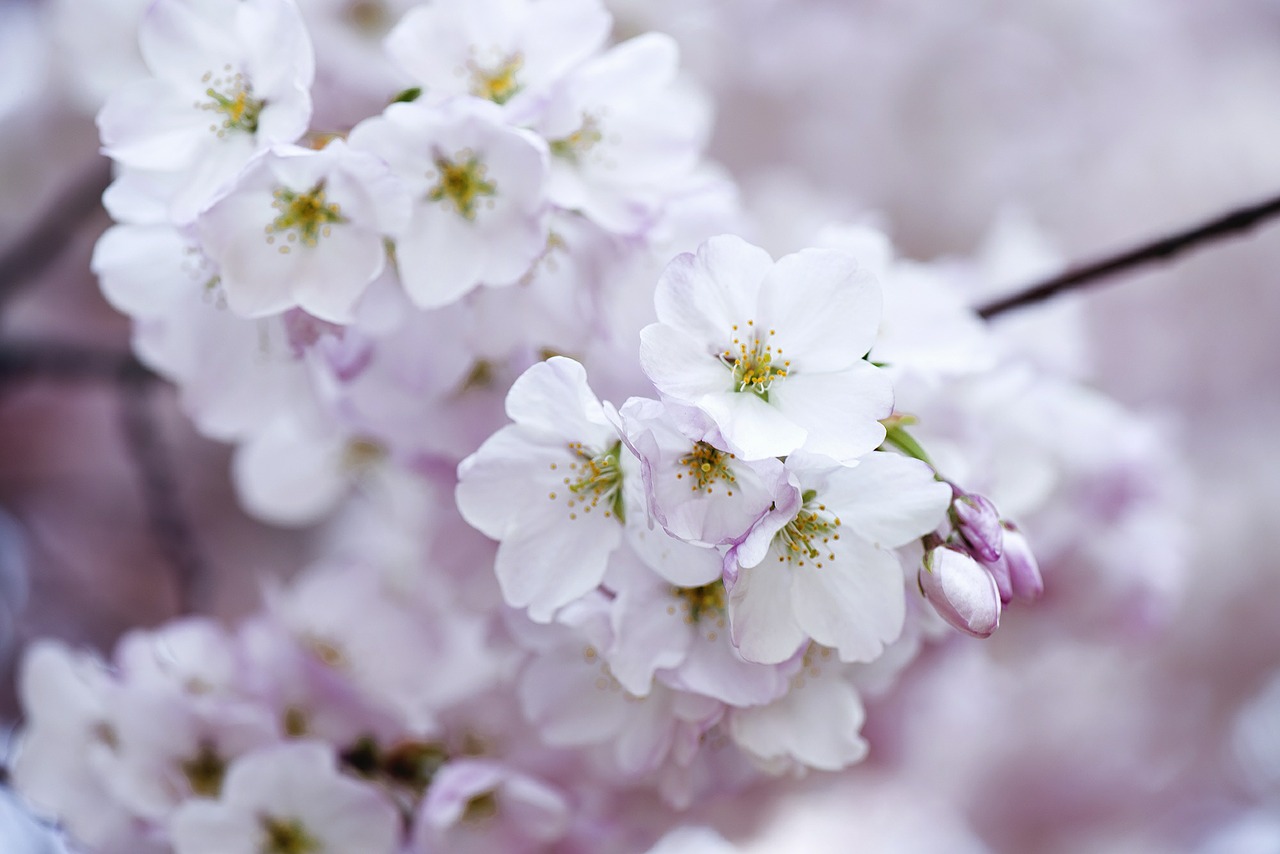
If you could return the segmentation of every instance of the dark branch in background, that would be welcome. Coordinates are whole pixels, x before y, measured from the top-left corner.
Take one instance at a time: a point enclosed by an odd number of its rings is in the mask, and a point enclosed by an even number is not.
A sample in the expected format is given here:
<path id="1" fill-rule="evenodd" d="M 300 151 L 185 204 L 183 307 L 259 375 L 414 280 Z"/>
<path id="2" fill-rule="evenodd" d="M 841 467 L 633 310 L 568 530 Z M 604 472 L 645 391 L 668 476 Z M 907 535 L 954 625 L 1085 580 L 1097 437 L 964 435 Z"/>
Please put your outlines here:
<path id="1" fill-rule="evenodd" d="M 37 276 L 59 257 L 65 247 L 83 223 L 101 209 L 101 198 L 111 179 L 110 161 L 100 157 L 70 185 L 64 189 L 30 229 L 0 251 L 0 306 L 24 284 Z"/>
<path id="2" fill-rule="evenodd" d="M 1280 196 L 1235 210 L 1204 223 L 1164 237 L 1134 249 L 1088 264 L 1068 268 L 1065 272 L 1012 294 L 981 306 L 976 310 L 981 317 L 989 319 L 1009 311 L 1045 300 L 1060 293 L 1078 288 L 1149 263 L 1171 260 L 1182 253 L 1207 243 L 1244 233 L 1270 219 L 1280 216 Z"/>
<path id="3" fill-rule="evenodd" d="M 160 378 L 130 354 L 69 344 L 42 342 L 0 342 L 0 393 L 15 383 L 41 379 L 64 381 L 106 381 L 115 383 L 120 391 L 121 422 L 125 443 L 139 478 L 148 523 L 163 558 L 173 569 L 179 611 L 184 614 L 195 612 L 210 575 L 194 530 L 180 505 L 172 458 L 151 408 L 151 392 Z"/>
<path id="4" fill-rule="evenodd" d="M 152 533 L 162 554 L 174 571 L 178 609 L 181 614 L 195 613 L 209 578 L 208 567 L 199 546 L 196 534 L 180 504 L 172 457 L 165 442 L 151 406 L 151 384 L 145 375 L 123 375 L 120 388 L 121 418 L 126 443 L 138 473 L 145 507 Z"/>
<path id="5" fill-rule="evenodd" d="M 38 341 L 24 342 L 0 342 L 0 387 L 9 382 L 40 378 L 64 381 L 105 381 L 142 383 L 156 381 L 160 379 L 130 354 L 72 344 Z"/>

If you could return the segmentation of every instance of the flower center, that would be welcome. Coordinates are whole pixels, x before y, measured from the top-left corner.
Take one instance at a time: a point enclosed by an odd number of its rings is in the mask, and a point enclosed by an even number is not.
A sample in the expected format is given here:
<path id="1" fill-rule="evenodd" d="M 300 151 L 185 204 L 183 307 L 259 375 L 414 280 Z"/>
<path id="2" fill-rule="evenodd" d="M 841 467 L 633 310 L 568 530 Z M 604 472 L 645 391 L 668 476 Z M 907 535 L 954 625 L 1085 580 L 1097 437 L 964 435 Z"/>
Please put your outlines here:
<path id="1" fill-rule="evenodd" d="M 777 332 L 771 328 L 763 339 L 759 330 L 752 328 L 745 338 L 739 331 L 739 326 L 735 324 L 733 330 L 735 336 L 732 342 L 733 346 L 724 350 L 719 356 L 721 362 L 731 369 L 735 392 L 753 392 L 766 401 L 773 383 L 786 377 L 790 368 L 790 360 L 782 361 L 779 367 L 774 358 L 782 356 L 782 350 L 766 343 Z M 754 327 L 754 320 L 747 320 L 747 327 Z"/>
<path id="2" fill-rule="evenodd" d="M 217 798 L 220 792 L 227 765 L 211 742 L 204 740 L 200 744 L 196 755 L 182 763 L 181 769 L 189 784 L 192 794 L 202 797 Z"/>
<path id="3" fill-rule="evenodd" d="M 474 220 L 480 198 L 495 196 L 497 185 L 485 179 L 486 167 L 478 157 L 468 150 L 463 150 L 452 161 L 441 156 L 434 159 L 439 182 L 429 191 L 427 199 L 437 202 L 448 200 L 454 204 L 459 214 L 469 220 Z"/>
<path id="4" fill-rule="evenodd" d="M 228 131 L 240 131 L 251 134 L 257 132 L 259 116 L 265 104 L 264 100 L 253 97 L 253 86 L 241 72 L 232 73 L 232 66 L 226 64 L 223 71 L 224 76 L 214 77 L 213 72 L 205 72 L 201 82 L 208 84 L 204 94 L 208 100 L 196 103 L 197 108 L 221 114 L 221 122 L 210 125 L 210 130 L 220 137 L 225 137 Z"/>
<path id="5" fill-rule="evenodd" d="M 259 850 L 261 854 L 310 854 L 321 850 L 319 843 L 306 832 L 298 820 L 286 820 L 267 816 L 260 819 L 263 833 Z"/>
<path id="6" fill-rule="evenodd" d="M 808 490 L 802 495 L 803 505 L 796 515 L 775 537 L 774 544 L 780 546 L 782 552 L 778 558 L 779 562 L 795 562 L 799 566 L 804 566 L 806 559 L 814 561 L 816 568 L 823 568 L 822 559 L 835 560 L 835 554 L 830 551 L 829 542 L 839 539 L 838 529 L 841 523 L 839 517 L 829 512 L 824 504 L 816 503 L 816 491 Z"/>
<path id="7" fill-rule="evenodd" d="M 324 180 L 307 191 L 300 193 L 284 187 L 279 187 L 273 191 L 274 200 L 271 206 L 280 212 L 266 228 L 267 243 L 275 243 L 275 234 L 284 233 L 289 243 L 300 243 L 305 246 L 313 247 L 317 245 L 321 237 L 329 237 L 332 224 L 341 224 L 347 221 L 341 214 L 339 204 L 326 202 Z M 288 254 L 290 247 L 286 245 L 278 247 L 281 254 Z"/>
<path id="8" fill-rule="evenodd" d="M 569 465 L 569 474 L 563 478 L 563 484 L 568 488 L 567 505 L 571 510 L 569 518 L 576 521 L 578 511 L 587 514 L 603 503 L 605 517 L 615 518 L 620 522 L 625 521 L 624 499 L 622 490 L 621 445 L 619 440 L 604 452 L 594 453 L 579 442 L 570 442 L 568 448 L 576 457 Z M 561 496 L 556 492 L 550 492 L 549 499 L 555 501 Z M 552 463 L 550 469 L 557 470 L 558 464 Z"/>
<path id="9" fill-rule="evenodd" d="M 500 105 L 505 104 L 523 88 L 516 77 L 523 64 L 523 58 L 518 52 L 508 57 L 493 68 L 482 67 L 473 60 L 466 63 L 471 75 L 471 94 L 477 97 L 488 99 Z"/>
<path id="10" fill-rule="evenodd" d="M 673 588 L 672 592 L 681 601 L 680 610 L 685 614 L 686 623 L 697 623 L 708 614 L 723 615 L 725 608 L 725 590 L 722 580 L 718 579 L 710 583 L 698 587 L 680 588 Z"/>
<path id="11" fill-rule="evenodd" d="M 687 475 L 692 480 L 691 491 L 704 491 L 711 495 L 715 481 L 720 480 L 731 486 L 737 481 L 727 461 L 736 458 L 733 454 L 722 452 L 706 442 L 698 441 L 693 446 L 692 450 L 680 459 L 680 463 L 687 471 L 677 472 L 676 479 L 682 479 Z M 727 495 L 732 496 L 732 490 L 728 489 Z"/>
<path id="12" fill-rule="evenodd" d="M 589 151 L 604 138 L 598 120 L 590 114 L 584 114 L 582 125 L 575 131 L 567 137 L 550 141 L 549 146 L 552 154 L 569 160 L 576 161 L 580 155 Z"/>
<path id="13" fill-rule="evenodd" d="M 496 792 L 490 791 L 473 796 L 467 803 L 461 818 L 461 822 L 473 824 L 485 822 L 495 816 L 498 812 L 499 806 Z"/>

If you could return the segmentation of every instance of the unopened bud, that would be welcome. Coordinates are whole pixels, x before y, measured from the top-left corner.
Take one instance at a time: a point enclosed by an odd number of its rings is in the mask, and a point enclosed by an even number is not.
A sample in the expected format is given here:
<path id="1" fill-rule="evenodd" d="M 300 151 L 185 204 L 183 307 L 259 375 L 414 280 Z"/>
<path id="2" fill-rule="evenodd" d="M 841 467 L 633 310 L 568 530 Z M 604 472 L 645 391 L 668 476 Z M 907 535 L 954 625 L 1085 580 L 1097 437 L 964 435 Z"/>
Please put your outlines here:
<path id="1" fill-rule="evenodd" d="M 924 566 L 919 573 L 919 585 L 926 598 L 946 622 L 955 628 L 975 637 L 984 638 L 990 636 L 998 626 L 1001 608 L 1001 599 L 996 583 L 991 574 L 971 556 L 955 548 L 943 546 L 932 549 L 925 556 Z"/>
<path id="2" fill-rule="evenodd" d="M 975 557 L 986 562 L 993 562 L 999 559 L 1003 550 L 1003 531 L 999 514 L 992 502 L 984 496 L 965 492 L 953 486 L 955 497 L 951 506 L 952 519 L 960 535 L 970 547 Z"/>
<path id="3" fill-rule="evenodd" d="M 1007 557 L 1007 547 L 1005 551 L 997 561 L 979 561 L 992 576 L 996 583 L 1002 603 L 1007 604 L 1012 600 L 1013 596 L 1012 582 Z"/>
<path id="4" fill-rule="evenodd" d="M 1004 551 L 1003 560 L 1007 566 L 1013 596 L 1022 601 L 1030 601 L 1038 598 L 1043 594 L 1044 586 L 1043 579 L 1036 559 L 1025 536 L 1011 523 L 1003 521 L 1004 535 Z"/>

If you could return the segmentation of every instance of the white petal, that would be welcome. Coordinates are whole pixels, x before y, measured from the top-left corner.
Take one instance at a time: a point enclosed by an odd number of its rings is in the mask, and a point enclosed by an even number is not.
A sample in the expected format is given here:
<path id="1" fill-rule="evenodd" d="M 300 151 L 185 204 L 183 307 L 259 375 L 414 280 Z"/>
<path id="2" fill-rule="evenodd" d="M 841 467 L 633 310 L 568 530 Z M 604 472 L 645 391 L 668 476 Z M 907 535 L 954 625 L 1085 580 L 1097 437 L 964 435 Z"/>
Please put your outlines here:
<path id="1" fill-rule="evenodd" d="M 810 372 L 843 370 L 861 358 L 871 348 L 880 322 L 882 299 L 879 285 L 864 274 L 860 275 L 855 261 L 844 253 L 835 250 L 807 249 L 781 258 L 760 286 L 760 322 L 764 322 L 777 332 L 769 341 L 800 369 Z"/>
<path id="2" fill-rule="evenodd" d="M 885 429 L 879 420 L 890 416 L 893 406 L 893 389 L 888 373 L 859 359 L 851 369 L 837 373 L 797 373 L 774 383 L 770 393 L 770 404 L 791 421 L 807 430 L 803 449 L 847 463 L 879 447 L 885 436 Z"/>
<path id="3" fill-rule="evenodd" d="M 933 470 L 922 462 L 892 453 L 874 452 L 860 459 L 858 466 L 833 472 L 822 494 L 822 500 L 840 514 L 842 523 L 863 539 L 885 548 L 896 548 L 928 533 L 942 522 L 952 497 L 951 488 L 935 478 Z"/>
<path id="4" fill-rule="evenodd" d="M 807 430 L 789 418 L 787 414 L 752 392 L 728 392 L 703 397 L 696 404 L 715 421 L 731 450 L 744 460 L 751 461 L 787 455 L 801 447 L 807 438 Z"/>
<path id="5" fill-rule="evenodd" d="M 902 570 L 896 557 L 863 541 L 842 526 L 840 540 L 827 543 L 828 552 L 794 567 L 791 591 L 796 622 L 818 643 L 837 649 L 843 661 L 872 661 L 901 633 L 905 615 L 905 596 Z M 769 568 L 775 561 L 772 551 L 760 568 Z"/>
<path id="6" fill-rule="evenodd" d="M 733 235 L 723 235 L 710 239 L 700 246 L 696 254 L 683 254 L 674 259 L 662 273 L 655 295 L 655 307 L 660 322 L 714 348 L 728 344 L 734 324 L 745 325 L 747 320 L 756 319 L 757 295 L 762 281 L 774 263 L 767 252 Z"/>
<path id="7" fill-rule="evenodd" d="M 767 706 L 735 711 L 730 718 L 730 730 L 735 741 L 744 749 L 766 760 L 787 757 L 804 765 L 825 770 L 838 770 L 863 759 L 868 749 L 859 732 L 866 714 L 855 690 L 842 680 L 823 674 L 823 678 L 807 679 L 802 686 L 791 691 L 785 698 Z"/>
<path id="8" fill-rule="evenodd" d="M 792 573 L 789 567 L 767 558 L 762 565 L 742 570 L 730 593 L 728 606 L 733 640 L 743 658 L 748 661 L 769 664 L 780 663 L 792 657 L 805 642 L 806 637 L 792 613 Z"/>

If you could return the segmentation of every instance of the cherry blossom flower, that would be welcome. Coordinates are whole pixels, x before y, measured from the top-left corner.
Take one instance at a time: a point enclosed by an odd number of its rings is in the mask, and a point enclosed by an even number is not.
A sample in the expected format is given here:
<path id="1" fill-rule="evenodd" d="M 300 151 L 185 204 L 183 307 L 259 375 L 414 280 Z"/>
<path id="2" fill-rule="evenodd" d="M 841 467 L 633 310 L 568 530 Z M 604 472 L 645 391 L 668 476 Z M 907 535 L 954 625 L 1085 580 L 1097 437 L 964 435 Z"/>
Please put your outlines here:
<path id="1" fill-rule="evenodd" d="M 259 158 L 236 180 L 235 187 L 199 217 L 199 234 L 206 254 L 219 269 L 222 290 L 232 311 L 247 317 L 269 316 L 297 306 L 320 319 L 337 323 L 351 323 L 356 302 L 386 265 L 384 240 L 400 233 L 408 222 L 410 204 L 407 192 L 380 160 L 366 152 L 350 149 L 342 140 L 333 140 L 321 151 L 286 146 L 276 147 Z"/>
<path id="2" fill-rule="evenodd" d="M 400 849 L 400 823 L 395 808 L 378 790 L 338 773 L 331 750 L 317 742 L 298 742 L 254 753 L 234 763 L 229 770 L 219 800 L 198 799 L 188 802 L 174 815 L 172 827 L 175 854 L 291 854 L 301 851 L 360 851 L 372 854 L 392 854 Z"/>
<path id="3" fill-rule="evenodd" d="M 520 118 L 535 110 L 551 85 L 603 45 L 611 25 L 610 16 L 599 0 L 433 0 L 408 12 L 386 39 L 387 52 L 425 91 L 426 96 L 435 101 L 465 94 L 504 106 L 508 114 Z"/>
<path id="4" fill-rule="evenodd" d="M 211 0 L 159 0 L 148 9 L 139 29 L 140 50 L 152 77 L 122 86 L 111 95 L 97 119 L 106 152 L 114 159 L 130 168 L 178 174 L 184 181 L 171 200 L 171 213 L 179 223 L 190 221 L 256 152 L 275 144 L 295 141 L 306 131 L 311 111 L 309 90 L 314 72 L 312 49 L 304 24 L 292 0 L 247 0 L 233 4 Z"/>
<path id="5" fill-rule="evenodd" d="M 776 483 L 782 475 L 781 465 L 771 458 L 753 463 L 738 460 L 735 455 L 716 446 L 722 440 L 717 429 L 700 410 L 642 398 L 632 398 L 620 410 L 627 444 L 639 459 L 650 513 L 670 536 L 696 544 L 717 545 L 738 542 L 773 503 Z"/>
<path id="6" fill-rule="evenodd" d="M 508 604 L 527 609 L 534 620 L 546 623 L 557 609 L 598 586 L 605 573 L 608 557 L 622 540 L 626 510 L 623 491 L 624 461 L 629 457 L 607 412 L 588 386 L 584 368 L 572 359 L 557 356 L 531 368 L 513 384 L 506 401 L 507 413 L 514 423 L 501 429 L 458 467 L 457 506 L 468 523 L 500 543 L 494 568 Z"/>
<path id="7" fill-rule="evenodd" d="M 406 290 L 415 303 L 425 308 L 449 304 L 480 284 L 509 285 L 523 277 L 548 246 L 548 210 L 544 187 L 548 155 L 545 142 L 534 134 L 504 125 L 499 107 L 473 99 L 457 99 L 435 107 L 420 103 L 393 103 L 383 115 L 364 121 L 348 137 L 353 148 L 371 151 L 386 161 L 404 182 L 414 199 L 410 223 L 396 246 L 398 268 Z"/>
<path id="8" fill-rule="evenodd" d="M 664 203 L 688 182 L 698 162 L 707 133 L 709 109 L 690 92 L 674 86 L 679 52 L 673 40 L 661 34 L 648 34 L 628 41 L 582 64 L 555 90 L 539 120 L 532 126 L 548 140 L 552 156 L 549 197 L 562 208 L 577 210 L 605 228 L 621 234 L 639 234 L 655 224 Z"/>
<path id="9" fill-rule="evenodd" d="M 872 344 L 879 319 L 880 295 L 875 283 L 859 275 L 855 260 L 834 250 L 806 250 L 774 262 L 765 251 L 731 235 L 709 239 L 695 254 L 680 255 L 665 269 L 655 294 L 658 322 L 641 331 L 641 364 L 662 395 L 701 409 L 715 422 L 730 450 L 747 460 L 786 455 L 800 448 L 841 461 L 852 460 L 879 446 L 886 433 L 879 420 L 890 415 L 893 394 L 887 376 L 862 358 Z"/>
<path id="10" fill-rule="evenodd" d="M 433 777 L 418 820 L 416 843 L 419 851 L 441 850 L 482 853 L 499 850 L 524 850 L 551 843 L 563 836 L 570 822 L 570 806 L 565 797 L 548 784 L 492 760 L 462 759 L 444 765 Z"/>
<path id="11" fill-rule="evenodd" d="M 941 522 L 951 498 L 950 487 L 935 480 L 933 471 L 923 463 L 893 454 L 875 451 L 850 468 L 803 452 L 790 456 L 786 464 L 790 475 L 789 498 L 779 498 L 776 506 L 726 558 L 726 573 L 732 579 L 728 607 L 734 641 L 745 659 L 773 664 L 791 657 L 810 639 L 836 650 L 844 661 L 870 661 L 901 632 L 905 612 L 903 570 L 892 550 L 928 533 Z"/>

